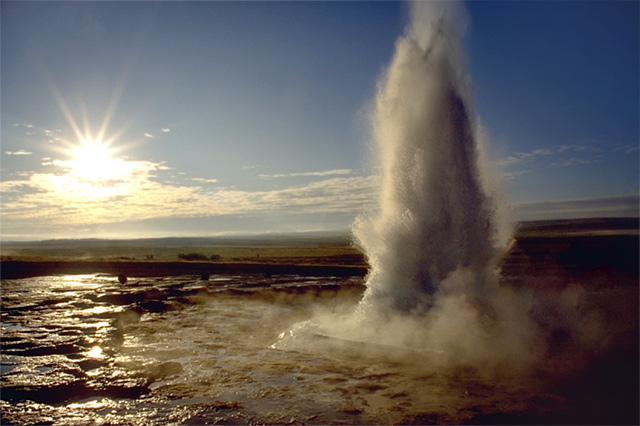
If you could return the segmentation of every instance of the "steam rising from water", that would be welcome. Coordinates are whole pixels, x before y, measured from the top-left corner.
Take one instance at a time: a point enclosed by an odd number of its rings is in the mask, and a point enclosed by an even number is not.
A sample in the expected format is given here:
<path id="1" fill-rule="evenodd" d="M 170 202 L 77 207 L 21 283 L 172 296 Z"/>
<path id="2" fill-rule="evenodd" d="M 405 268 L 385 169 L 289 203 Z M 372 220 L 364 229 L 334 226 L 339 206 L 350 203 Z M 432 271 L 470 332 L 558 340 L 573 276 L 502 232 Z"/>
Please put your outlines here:
<path id="1" fill-rule="evenodd" d="M 459 42 L 465 27 L 465 13 L 461 4 L 450 2 L 417 2 L 412 5 L 412 20 L 405 33 L 397 42 L 394 57 L 380 79 L 371 114 L 372 131 L 379 165 L 378 208 L 357 218 L 353 227 L 354 236 L 367 255 L 370 266 L 365 295 L 355 308 L 318 314 L 311 320 L 296 325 L 273 347 L 323 351 L 335 345 L 340 349 L 378 358 L 385 358 L 433 371 L 456 374 L 461 367 L 489 380 L 497 379 L 518 380 L 550 365 L 549 360 L 565 351 L 575 367 L 579 368 L 578 358 L 587 362 L 592 353 L 605 347 L 603 327 L 584 289 L 569 286 L 561 292 L 536 295 L 532 289 L 498 286 L 500 263 L 513 241 L 513 228 L 494 171 L 490 170 L 484 156 L 482 132 L 471 107 L 470 87 Z"/>
<path id="2" fill-rule="evenodd" d="M 460 4 L 449 2 L 418 2 L 412 5 L 412 19 L 405 36 L 398 40 L 391 64 L 381 77 L 371 119 L 380 170 L 378 207 L 375 212 L 359 217 L 354 224 L 354 236 L 367 255 L 371 268 L 364 297 L 354 314 L 337 319 L 331 315 L 302 326 L 337 338 L 375 344 L 378 352 L 385 347 L 411 349 L 400 356 L 419 354 L 420 362 L 438 367 L 464 365 L 491 367 L 509 360 L 527 361 L 531 356 L 531 326 L 526 314 L 531 302 L 498 287 L 498 262 L 512 241 L 512 228 L 483 156 L 481 132 L 470 107 L 469 82 L 464 67 L 460 43 L 466 24 L 465 12 Z"/>
<path id="3" fill-rule="evenodd" d="M 479 129 L 470 106 L 469 83 L 464 67 L 460 44 L 466 23 L 464 11 L 458 3 L 417 2 L 412 6 L 412 20 L 405 37 L 398 39 L 393 60 L 380 81 L 372 118 L 373 133 L 376 141 L 381 174 L 379 209 L 373 217 L 359 217 L 354 226 L 355 236 L 367 254 L 371 267 L 366 293 L 361 305 L 363 315 L 415 314 L 439 323 L 455 318 L 459 321 L 471 315 L 469 327 L 482 317 L 495 321 L 502 313 L 498 309 L 497 263 L 511 241 L 511 228 L 482 160 Z"/>
<path id="4" fill-rule="evenodd" d="M 497 211 L 497 200 L 491 196 L 483 179 L 476 128 L 469 105 L 468 84 L 459 47 L 459 38 L 463 29 L 462 11 L 451 3 L 420 2 L 413 5 L 413 19 L 406 36 L 397 41 L 395 55 L 390 66 L 380 81 L 372 121 L 381 169 L 381 186 L 379 196 L 379 211 L 374 218 L 362 218 L 356 223 L 355 234 L 368 256 L 372 269 L 368 282 L 368 291 L 364 303 L 373 305 L 372 309 L 389 308 L 403 311 L 430 308 L 440 292 L 463 291 L 469 301 L 478 306 L 485 305 L 496 289 L 495 265 L 497 258 L 505 249 L 504 225 Z M 454 273 L 465 274 L 464 282 L 453 284 L 450 279 Z"/>

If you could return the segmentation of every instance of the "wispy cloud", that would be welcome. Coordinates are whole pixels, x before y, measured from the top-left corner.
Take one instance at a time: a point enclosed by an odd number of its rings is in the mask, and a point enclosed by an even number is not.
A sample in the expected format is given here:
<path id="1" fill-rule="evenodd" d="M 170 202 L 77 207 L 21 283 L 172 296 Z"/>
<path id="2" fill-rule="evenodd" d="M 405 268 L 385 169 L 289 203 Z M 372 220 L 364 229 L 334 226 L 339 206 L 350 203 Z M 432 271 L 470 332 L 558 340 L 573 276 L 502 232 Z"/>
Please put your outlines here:
<path id="1" fill-rule="evenodd" d="M 169 128 L 161 128 L 160 131 L 164 133 L 167 133 L 171 131 L 171 129 Z"/>
<path id="2" fill-rule="evenodd" d="M 155 137 L 151 134 L 147 132 L 146 131 L 143 135 L 144 137 L 148 138 L 152 138 Z"/>
<path id="3" fill-rule="evenodd" d="M 32 155 L 33 153 L 29 151 L 23 150 L 25 149 L 21 149 L 17 151 L 5 151 L 5 154 L 8 155 Z"/>
<path id="4" fill-rule="evenodd" d="M 533 172 L 530 170 L 518 170 L 516 171 L 504 171 L 503 170 L 502 175 L 505 180 L 510 181 L 515 179 L 520 176 L 531 173 Z"/>
<path id="5" fill-rule="evenodd" d="M 558 145 L 547 148 L 541 148 L 526 152 L 517 152 L 497 163 L 506 170 L 506 178 L 511 181 L 521 175 L 533 172 L 548 167 L 569 167 L 596 164 L 604 162 L 603 156 L 607 151 L 603 148 L 595 144 L 567 144 L 563 145 Z M 633 146 L 626 145 L 613 149 L 613 151 L 632 150 Z M 526 170 L 521 168 L 526 167 Z"/>
<path id="6" fill-rule="evenodd" d="M 591 154 L 603 152 L 602 148 L 595 145 L 587 145 L 589 144 L 579 145 L 576 144 L 572 145 L 560 145 L 549 148 L 541 148 L 526 152 L 518 152 L 509 156 L 503 163 L 504 166 L 509 166 L 526 163 L 531 163 L 540 159 L 547 158 L 547 159 L 551 156 L 562 157 L 563 154 L 574 153 Z M 576 157 L 574 155 L 571 165 L 580 164 L 588 164 L 579 161 L 575 161 Z M 565 162 L 563 159 L 555 163 Z"/>
<path id="7" fill-rule="evenodd" d="M 602 163 L 602 159 L 591 159 L 575 157 L 570 157 L 570 158 L 551 163 L 551 166 L 562 167 L 568 167 L 578 165 L 582 165 Z"/>
<path id="8" fill-rule="evenodd" d="M 280 214 L 357 213 L 370 206 L 373 199 L 373 178 L 358 176 L 338 176 L 352 171 L 316 173 L 311 176 L 327 177 L 314 182 L 270 190 L 254 191 L 219 188 L 202 185 L 217 183 L 216 179 L 192 178 L 188 184 L 173 182 L 159 178 L 164 166 L 159 163 L 126 161 L 130 171 L 116 181 L 102 182 L 86 182 L 63 170 L 49 173 L 34 173 L 22 179 L 1 182 L 1 189 L 7 196 L 3 201 L 3 224 L 5 228 L 62 227 L 74 227 L 99 224 L 130 222 L 152 219 L 210 217 L 225 215 L 240 216 L 267 212 Z"/>
<path id="9" fill-rule="evenodd" d="M 528 152 L 519 152 L 509 156 L 504 162 L 504 166 L 512 166 L 510 165 L 525 163 L 530 162 L 540 157 L 552 155 L 554 151 L 547 149 L 538 149 Z"/>
<path id="10" fill-rule="evenodd" d="M 514 205 L 519 220 L 536 220 L 559 219 L 585 218 L 592 217 L 638 217 L 640 206 L 640 198 L 637 193 L 617 196 L 589 198 L 569 200 L 563 200 L 539 202 L 521 203 Z"/>
<path id="11" fill-rule="evenodd" d="M 196 178 L 191 178 L 192 181 L 206 183 L 217 183 L 219 182 L 218 179 L 209 179 L 205 178 L 195 177 Z"/>
<path id="12" fill-rule="evenodd" d="M 273 179 L 280 178 L 303 177 L 320 177 L 342 175 L 350 175 L 353 171 L 350 169 L 336 169 L 332 170 L 313 172 L 301 172 L 297 173 L 277 174 L 263 174 L 257 175 L 261 179 Z"/>
<path id="13" fill-rule="evenodd" d="M 626 154 L 629 154 L 634 153 L 640 151 L 640 144 L 619 144 L 614 147 L 614 152 L 622 152 Z"/>
<path id="14" fill-rule="evenodd" d="M 373 189 L 374 177 L 355 177 L 333 178 L 287 188 L 256 193 L 257 197 L 255 206 L 260 210 L 280 210 L 284 212 L 307 213 L 324 213 L 347 212 L 357 213 L 366 207 L 371 207 L 374 194 Z"/>
<path id="15" fill-rule="evenodd" d="M 555 146 L 553 149 L 555 152 L 562 153 L 569 151 L 585 153 L 599 153 L 604 150 L 596 145 L 584 144 L 578 145 L 580 144 L 574 144 L 572 145 L 565 145 Z"/>
<path id="16" fill-rule="evenodd" d="M 501 167 L 507 168 L 529 162 L 534 158 L 535 158 L 535 154 L 531 153 L 517 153 L 510 155 L 503 159 L 496 162 Z"/>

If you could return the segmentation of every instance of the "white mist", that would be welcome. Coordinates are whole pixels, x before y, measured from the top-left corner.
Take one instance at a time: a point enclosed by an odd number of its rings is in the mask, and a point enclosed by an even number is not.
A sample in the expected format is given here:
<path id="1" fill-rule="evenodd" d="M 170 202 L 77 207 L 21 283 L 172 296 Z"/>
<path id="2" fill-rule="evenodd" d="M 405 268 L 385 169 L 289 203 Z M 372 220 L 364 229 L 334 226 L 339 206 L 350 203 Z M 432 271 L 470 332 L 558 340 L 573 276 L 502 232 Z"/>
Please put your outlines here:
<path id="1" fill-rule="evenodd" d="M 381 77 L 370 117 L 379 169 L 379 186 L 377 208 L 360 216 L 353 225 L 354 237 L 366 254 L 370 267 L 365 295 L 353 313 L 340 316 L 329 313 L 297 325 L 289 336 L 319 335 L 357 343 L 367 353 L 392 354 L 395 360 L 417 362 L 425 367 L 441 369 L 466 365 L 488 373 L 513 365 L 519 368 L 534 360 L 533 327 L 527 315 L 533 300 L 498 286 L 499 262 L 512 241 L 513 230 L 494 177 L 487 166 L 482 148 L 482 133 L 474 117 L 470 99 L 470 85 L 459 44 L 466 23 L 464 5 L 451 2 L 417 2 L 412 5 L 412 19 L 405 35 L 397 41 L 394 57 Z M 302 339 L 301 345 L 310 349 L 310 339 Z M 295 338 L 280 347 L 295 343 Z M 321 348 L 325 340 L 315 345 Z"/>
<path id="2" fill-rule="evenodd" d="M 377 212 L 372 216 L 361 216 L 354 225 L 354 234 L 367 255 L 371 268 L 367 284 L 368 288 L 363 304 L 372 306 L 365 309 L 389 309 L 407 312 L 430 308 L 441 292 L 462 292 L 469 301 L 477 306 L 484 306 L 497 289 L 496 263 L 508 243 L 504 230 L 510 224 L 501 222 L 504 216 L 497 211 L 499 205 L 494 193 L 487 186 L 476 136 L 478 132 L 470 104 L 468 79 L 464 69 L 459 40 L 465 27 L 463 7 L 455 3 L 418 2 L 412 5 L 412 21 L 405 36 L 398 40 L 395 54 L 389 67 L 381 78 L 371 119 L 381 174 Z M 464 281 L 456 283 L 454 288 L 446 281 L 457 271 L 465 276 Z"/>

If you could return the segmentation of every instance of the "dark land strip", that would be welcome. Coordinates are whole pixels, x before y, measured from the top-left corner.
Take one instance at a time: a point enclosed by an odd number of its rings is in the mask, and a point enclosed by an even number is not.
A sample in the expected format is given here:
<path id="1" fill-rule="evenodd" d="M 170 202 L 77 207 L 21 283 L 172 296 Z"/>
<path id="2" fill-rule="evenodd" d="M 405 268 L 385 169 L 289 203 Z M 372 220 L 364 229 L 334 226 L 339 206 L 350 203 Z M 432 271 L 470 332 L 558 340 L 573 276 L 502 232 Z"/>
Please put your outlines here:
<path id="1" fill-rule="evenodd" d="M 368 268 L 357 266 L 289 264 L 255 263 L 190 262 L 168 261 L 112 261 L 42 260 L 35 261 L 25 260 L 4 260 L 1 265 L 1 279 L 12 279 L 63 274 L 81 274 L 102 273 L 135 277 L 219 274 L 252 274 L 277 275 L 330 276 L 344 277 L 353 276 L 365 276 Z"/>

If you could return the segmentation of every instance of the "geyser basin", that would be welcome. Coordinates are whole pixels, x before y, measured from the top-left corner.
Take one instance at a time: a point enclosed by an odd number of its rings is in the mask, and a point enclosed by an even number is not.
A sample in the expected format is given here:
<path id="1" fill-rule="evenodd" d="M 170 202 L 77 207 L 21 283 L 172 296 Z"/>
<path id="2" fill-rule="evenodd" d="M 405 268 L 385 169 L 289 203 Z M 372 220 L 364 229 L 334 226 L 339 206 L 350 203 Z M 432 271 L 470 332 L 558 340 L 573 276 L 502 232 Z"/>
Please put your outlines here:
<path id="1" fill-rule="evenodd" d="M 270 348 L 283 330 L 297 329 L 306 322 L 324 325 L 318 318 L 351 319 L 365 288 L 361 278 L 329 278 L 286 275 L 213 275 L 205 282 L 198 276 L 130 278 L 124 286 L 113 275 L 65 275 L 2 281 L 2 420 L 9 424 L 174 424 L 251 423 L 274 424 L 421 424 L 430 423 L 587 424 L 638 423 L 638 289 L 637 282 L 638 236 L 567 237 L 555 230 L 552 237 L 520 237 L 506 259 L 502 284 L 523 292 L 537 292 L 532 312 L 545 319 L 537 343 L 546 355 L 527 373 L 505 377 L 485 375 L 481 370 L 451 363 L 456 351 L 427 351 L 434 342 L 407 341 L 392 345 L 368 339 L 361 341 L 316 338 L 304 344 L 276 350 Z M 424 318 L 407 314 L 417 331 Z M 434 368 L 443 359 L 443 368 Z"/>
<path id="2" fill-rule="evenodd" d="M 411 5 L 411 21 L 404 36 L 397 41 L 393 60 L 380 78 L 371 120 L 380 175 L 377 208 L 358 217 L 353 231 L 370 264 L 364 297 L 351 313 L 343 315 L 316 315 L 313 320 L 295 326 L 278 347 L 329 353 L 341 350 L 378 362 L 401 362 L 406 368 L 418 366 L 422 374 L 442 374 L 446 377 L 464 376 L 468 386 L 499 386 L 503 392 L 518 392 L 522 383 L 530 384 L 526 392 L 541 392 L 551 376 L 560 381 L 578 373 L 595 358 L 610 356 L 604 325 L 581 287 L 567 281 L 555 293 L 500 285 L 500 263 L 513 242 L 513 229 L 495 177 L 484 160 L 479 128 L 474 115 L 460 41 L 465 26 L 463 5 L 451 2 L 418 2 Z M 623 358 L 636 351 L 625 348 Z M 624 387 L 634 395 L 633 386 Z"/>

